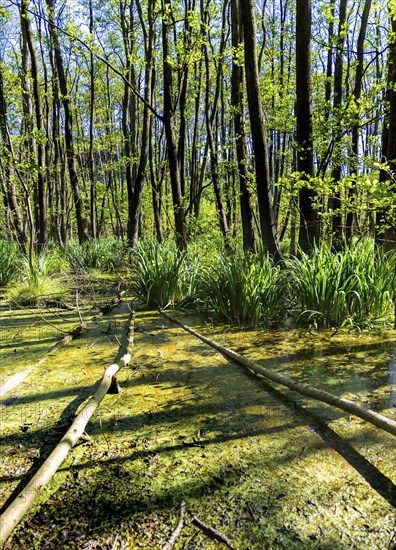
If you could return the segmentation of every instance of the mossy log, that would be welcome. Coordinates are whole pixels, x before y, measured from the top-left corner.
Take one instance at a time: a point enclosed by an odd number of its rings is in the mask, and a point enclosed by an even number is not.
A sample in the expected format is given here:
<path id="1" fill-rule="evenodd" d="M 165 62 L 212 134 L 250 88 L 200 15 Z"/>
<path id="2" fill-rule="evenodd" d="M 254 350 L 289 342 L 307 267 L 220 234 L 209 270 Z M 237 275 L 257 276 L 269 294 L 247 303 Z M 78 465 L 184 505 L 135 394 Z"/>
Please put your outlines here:
<path id="1" fill-rule="evenodd" d="M 172 322 L 177 324 L 185 330 L 221 353 L 228 358 L 246 367 L 253 373 L 259 376 L 269 379 L 303 395 L 322 402 L 340 409 L 350 414 L 358 417 L 391 434 L 396 436 L 396 421 L 347 399 L 338 397 L 326 391 L 299 382 L 291 378 L 270 370 L 252 361 L 230 349 L 222 346 L 210 339 L 200 334 L 161 310 L 162 315 Z"/>
<path id="2" fill-rule="evenodd" d="M 87 402 L 61 440 L 30 481 L 0 517 L 0 548 L 2 548 L 14 529 L 29 510 L 64 461 L 71 450 L 82 436 L 90 419 L 107 393 L 114 377 L 121 368 L 129 363 L 132 351 L 134 334 L 134 312 L 128 318 L 128 325 L 126 343 L 122 357 L 115 363 L 111 365 L 106 369 L 98 389 Z"/>

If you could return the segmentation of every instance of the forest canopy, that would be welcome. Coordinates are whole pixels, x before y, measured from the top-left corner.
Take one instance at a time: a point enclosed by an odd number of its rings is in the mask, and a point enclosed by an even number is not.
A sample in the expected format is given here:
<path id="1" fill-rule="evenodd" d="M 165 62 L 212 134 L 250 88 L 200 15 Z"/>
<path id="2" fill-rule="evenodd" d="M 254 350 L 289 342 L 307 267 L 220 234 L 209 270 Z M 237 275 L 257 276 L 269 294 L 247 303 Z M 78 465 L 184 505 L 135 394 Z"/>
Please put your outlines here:
<path id="1" fill-rule="evenodd" d="M 73 236 L 82 242 L 111 234 L 134 247 L 140 238 L 174 239 L 181 250 L 196 236 L 215 236 L 227 251 L 238 245 L 253 252 L 262 246 L 276 261 L 283 250 L 294 255 L 300 246 L 304 252 L 324 240 L 336 248 L 366 235 L 395 249 L 396 233 L 394 164 L 396 157 L 396 3 L 390 0 L 280 0 L 276 2 L 244 0 L 172 0 L 137 0 L 114 2 L 110 0 L 10 0 L 0 10 L 0 176 L 2 201 L 1 236 L 41 248 L 52 240 L 64 245 Z"/>

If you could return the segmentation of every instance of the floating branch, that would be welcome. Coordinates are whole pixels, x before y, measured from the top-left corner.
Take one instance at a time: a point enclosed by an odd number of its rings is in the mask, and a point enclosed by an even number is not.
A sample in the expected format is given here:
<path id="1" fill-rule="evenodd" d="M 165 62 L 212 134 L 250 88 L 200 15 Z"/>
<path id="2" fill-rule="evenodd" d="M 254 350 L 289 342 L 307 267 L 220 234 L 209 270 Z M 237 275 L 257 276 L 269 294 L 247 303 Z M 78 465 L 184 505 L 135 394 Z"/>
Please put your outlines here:
<path id="1" fill-rule="evenodd" d="M 169 320 L 179 325 L 185 330 L 221 353 L 228 358 L 246 367 L 255 375 L 267 378 L 288 388 L 310 398 L 327 403 L 329 405 L 336 407 L 362 419 L 391 434 L 396 436 L 396 421 L 374 411 L 364 407 L 347 399 L 338 397 L 326 391 L 318 389 L 312 386 L 301 383 L 291 378 L 272 371 L 258 364 L 251 361 L 245 357 L 228 348 L 223 347 L 214 341 L 200 334 L 181 322 L 162 311 L 161 314 Z"/>
<path id="2" fill-rule="evenodd" d="M 106 369 L 97 391 L 92 396 L 80 412 L 62 439 L 22 491 L 0 517 L 0 548 L 4 545 L 14 529 L 29 510 L 64 461 L 71 450 L 82 436 L 89 421 L 108 391 L 114 377 L 119 370 L 130 362 L 134 339 L 134 311 L 128 318 L 126 342 L 122 357 Z"/>

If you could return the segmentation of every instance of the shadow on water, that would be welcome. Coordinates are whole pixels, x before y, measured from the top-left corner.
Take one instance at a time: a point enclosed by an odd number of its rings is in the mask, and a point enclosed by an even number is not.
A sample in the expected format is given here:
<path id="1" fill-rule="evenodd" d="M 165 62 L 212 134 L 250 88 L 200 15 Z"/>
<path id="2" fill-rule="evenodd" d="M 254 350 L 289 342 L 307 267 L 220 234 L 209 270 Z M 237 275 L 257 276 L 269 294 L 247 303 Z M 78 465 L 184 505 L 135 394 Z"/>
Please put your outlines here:
<path id="1" fill-rule="evenodd" d="M 261 380 L 256 379 L 258 384 L 264 387 L 267 392 L 273 395 L 283 403 L 299 413 L 309 425 L 321 438 L 325 442 L 327 446 L 333 449 L 345 459 L 367 482 L 367 483 L 396 509 L 396 486 L 391 479 L 390 479 L 381 472 L 349 443 L 346 439 L 340 436 L 332 429 L 320 418 L 305 408 L 301 407 L 298 403 L 288 396 Z"/>

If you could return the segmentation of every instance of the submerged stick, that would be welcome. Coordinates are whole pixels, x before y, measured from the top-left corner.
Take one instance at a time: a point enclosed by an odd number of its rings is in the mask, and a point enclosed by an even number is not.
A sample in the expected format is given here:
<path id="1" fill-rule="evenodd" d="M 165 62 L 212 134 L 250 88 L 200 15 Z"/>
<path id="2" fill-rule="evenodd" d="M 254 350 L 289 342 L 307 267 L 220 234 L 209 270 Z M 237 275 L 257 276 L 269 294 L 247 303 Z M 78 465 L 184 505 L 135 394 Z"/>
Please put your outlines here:
<path id="1" fill-rule="evenodd" d="M 51 347 L 46 356 L 42 358 L 38 361 L 38 365 L 44 363 L 50 354 L 51 355 L 55 353 L 69 342 L 77 338 L 89 329 L 89 325 L 96 322 L 113 309 L 118 306 L 121 302 L 121 297 L 124 291 L 120 293 L 107 304 L 105 306 L 101 307 L 99 313 L 97 314 L 85 323 L 81 319 L 81 315 L 80 318 L 81 322 L 74 329 L 64 336 L 61 340 Z"/>
<path id="2" fill-rule="evenodd" d="M 179 522 L 177 526 L 173 532 L 170 539 L 169 540 L 162 550 L 171 550 L 180 534 L 184 525 L 185 501 L 184 503 L 184 500 L 181 504 L 180 509 L 180 517 Z"/>
<path id="3" fill-rule="evenodd" d="M 372 410 L 364 407 L 347 399 L 338 397 L 331 393 L 299 382 L 291 378 L 272 371 L 252 361 L 232 350 L 224 347 L 212 340 L 200 334 L 181 322 L 162 311 L 161 314 L 169 320 L 177 324 L 185 330 L 224 355 L 228 358 L 246 367 L 252 372 L 258 376 L 265 377 L 305 396 L 331 405 L 347 412 L 362 419 L 391 434 L 396 436 L 396 421 Z"/>
<path id="4" fill-rule="evenodd" d="M 32 506 L 45 487 L 49 482 L 83 434 L 87 424 L 105 396 L 111 384 L 113 376 L 124 366 L 128 364 L 131 358 L 134 334 L 134 311 L 129 315 L 125 349 L 122 357 L 106 369 L 98 389 L 92 396 L 80 412 L 66 433 L 47 459 L 21 492 L 0 517 L 0 548 L 2 548 L 14 529 Z"/>

